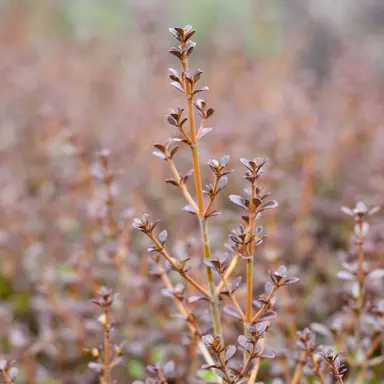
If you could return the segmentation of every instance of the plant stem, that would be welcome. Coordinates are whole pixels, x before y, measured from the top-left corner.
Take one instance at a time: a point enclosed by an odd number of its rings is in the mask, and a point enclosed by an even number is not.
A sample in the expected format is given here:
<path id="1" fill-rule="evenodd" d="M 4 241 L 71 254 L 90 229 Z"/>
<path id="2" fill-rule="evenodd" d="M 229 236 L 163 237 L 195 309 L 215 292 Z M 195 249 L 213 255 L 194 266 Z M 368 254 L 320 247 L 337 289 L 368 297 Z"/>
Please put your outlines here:
<path id="1" fill-rule="evenodd" d="M 221 274 L 220 276 L 224 284 L 228 291 L 228 294 L 232 302 L 236 308 L 242 319 L 244 321 L 246 320 L 245 315 L 238 302 L 235 296 L 231 291 L 231 287 L 229 286 L 228 282 L 225 277 L 224 274 Z"/>
<path id="2" fill-rule="evenodd" d="M 313 367 L 313 371 L 314 375 L 316 375 L 320 380 L 321 384 L 326 384 L 326 381 L 321 371 L 320 373 L 320 368 L 319 364 L 316 360 L 314 356 L 313 352 L 311 352 L 309 353 L 312 363 Z"/>
<path id="3" fill-rule="evenodd" d="M 254 234 L 255 212 L 255 208 L 253 203 L 255 196 L 255 180 L 252 184 L 251 197 L 249 209 L 249 235 L 252 239 L 248 247 L 247 254 L 248 252 L 249 259 L 247 259 L 246 270 L 246 285 L 247 289 L 246 302 L 246 310 L 245 314 L 246 318 L 244 325 L 244 334 L 249 335 L 247 325 L 251 323 L 252 317 L 252 311 L 253 289 L 253 264 L 254 244 L 254 240 L 253 238 Z M 244 355 L 243 360 L 246 361 L 248 355 L 248 351 L 244 351 Z"/>
<path id="4" fill-rule="evenodd" d="M 165 377 L 161 369 L 159 369 L 157 373 L 158 373 L 159 381 L 160 379 L 160 384 L 168 384 L 168 382 Z"/>
<path id="5" fill-rule="evenodd" d="M 254 384 L 255 381 L 257 377 L 260 367 L 261 362 L 261 358 L 257 356 L 255 365 L 252 371 L 249 379 L 247 384 Z M 265 335 L 261 342 L 261 349 L 260 353 L 264 351 L 265 346 L 266 342 L 266 337 Z"/>
<path id="6" fill-rule="evenodd" d="M 226 380 L 227 383 L 231 383 L 232 381 L 230 377 L 228 372 L 227 367 L 220 354 L 219 352 L 216 356 L 220 364 L 221 369 L 225 376 Z"/>
<path id="7" fill-rule="evenodd" d="M 190 137 L 192 142 L 190 146 L 191 148 L 194 173 L 195 185 L 197 200 L 199 221 L 203 246 L 204 259 L 210 259 L 211 255 L 209 245 L 209 239 L 207 223 L 203 216 L 205 212 L 200 167 L 198 144 L 195 123 L 193 104 L 193 96 L 190 87 L 185 79 L 185 76 L 188 70 L 188 61 L 185 50 L 185 43 L 181 43 L 182 52 L 183 80 L 185 93 L 187 101 L 190 132 Z M 212 269 L 206 266 L 206 271 L 210 296 L 211 298 L 211 309 L 213 326 L 215 334 L 219 335 L 224 343 L 221 325 L 220 312 L 218 299 L 215 294 L 215 288 Z"/>
<path id="8" fill-rule="evenodd" d="M 158 250 L 166 259 L 179 274 L 199 291 L 205 296 L 210 299 L 211 299 L 211 297 L 210 293 L 206 290 L 197 282 L 191 277 L 188 275 L 178 266 L 159 241 L 153 234 L 148 234 L 149 238 L 153 241 L 156 246 Z"/>
<path id="9" fill-rule="evenodd" d="M 1 372 L 0 370 L 1 374 L 3 377 L 6 384 L 12 384 L 12 382 L 7 373 L 5 370 L 1 370 Z"/>
<path id="10" fill-rule="evenodd" d="M 363 247 L 364 243 L 363 230 L 363 219 L 358 222 L 359 233 L 358 236 L 358 244 L 359 248 L 358 253 L 358 277 L 359 291 L 359 295 L 357 299 L 357 306 L 355 330 L 355 344 L 358 348 L 360 341 L 361 336 L 360 333 L 360 325 L 361 311 L 363 307 L 364 297 L 364 281 L 365 277 L 364 266 L 364 251 Z"/>
<path id="11" fill-rule="evenodd" d="M 266 299 L 266 302 L 253 317 L 252 319 L 252 323 L 256 322 L 265 311 L 267 308 L 276 291 L 278 290 L 278 286 L 274 286 L 269 294 Z"/>
<path id="12" fill-rule="evenodd" d="M 236 253 L 230 264 L 224 275 L 224 277 L 227 281 L 231 275 L 233 271 L 237 265 L 239 259 L 239 255 L 237 254 Z M 217 296 L 220 294 L 222 287 L 223 289 L 224 284 L 223 280 L 222 280 L 217 287 L 215 291 L 215 295 Z"/>
<path id="13" fill-rule="evenodd" d="M 110 373 L 111 369 L 110 358 L 110 329 L 109 308 L 105 306 L 105 314 L 104 335 L 104 367 L 103 380 L 103 384 L 111 384 L 111 380 Z"/>
<path id="14" fill-rule="evenodd" d="M 215 294 L 215 287 L 213 279 L 213 272 L 210 267 L 206 266 L 206 271 L 208 282 L 209 292 L 211 299 L 211 309 L 213 325 L 213 328 L 216 335 L 220 335 L 223 344 L 224 344 L 224 340 L 221 325 L 220 312 L 218 298 Z M 207 222 L 204 218 L 200 218 L 200 223 L 201 233 L 203 244 L 204 257 L 209 260 L 211 258 L 209 244 L 208 235 Z"/>
<path id="15" fill-rule="evenodd" d="M 249 235 L 253 238 L 248 247 L 248 256 L 250 257 L 247 261 L 246 271 L 247 283 L 246 313 L 246 319 L 247 323 L 250 323 L 252 316 L 252 310 L 253 288 L 253 263 L 254 245 L 254 241 L 253 236 L 254 236 L 255 212 L 255 208 L 253 203 L 255 196 L 255 182 L 252 182 L 251 200 L 249 210 Z"/>
<path id="16" fill-rule="evenodd" d="M 213 359 L 204 343 L 201 340 L 200 335 L 201 333 L 199 329 L 197 324 L 195 324 L 187 320 L 190 318 L 190 314 L 186 304 L 180 300 L 174 299 L 175 303 L 181 314 L 185 317 L 187 325 L 192 335 L 198 338 L 197 342 L 199 350 L 203 356 L 206 363 L 210 365 L 214 365 Z M 159 267 L 162 279 L 165 285 L 169 290 L 173 290 L 174 286 L 166 273 L 164 269 L 158 261 L 157 263 Z M 218 376 L 216 381 L 220 382 L 220 378 Z M 212 368 L 212 372 L 216 375 L 216 374 Z"/>
<path id="17" fill-rule="evenodd" d="M 176 180 L 179 185 L 179 187 L 188 203 L 192 206 L 196 213 L 200 212 L 199 211 L 199 208 L 190 194 L 188 190 L 186 185 L 182 183 L 180 183 L 181 179 L 178 171 L 173 161 L 170 157 L 166 157 L 169 164 L 173 174 Z"/>
<path id="18" fill-rule="evenodd" d="M 294 375 L 290 383 L 291 384 L 295 384 L 299 383 L 300 378 L 301 378 L 303 366 L 304 366 L 306 357 L 307 357 L 307 351 L 305 350 L 303 350 L 300 355 L 300 358 L 298 362 L 297 363 L 295 370 Z"/>

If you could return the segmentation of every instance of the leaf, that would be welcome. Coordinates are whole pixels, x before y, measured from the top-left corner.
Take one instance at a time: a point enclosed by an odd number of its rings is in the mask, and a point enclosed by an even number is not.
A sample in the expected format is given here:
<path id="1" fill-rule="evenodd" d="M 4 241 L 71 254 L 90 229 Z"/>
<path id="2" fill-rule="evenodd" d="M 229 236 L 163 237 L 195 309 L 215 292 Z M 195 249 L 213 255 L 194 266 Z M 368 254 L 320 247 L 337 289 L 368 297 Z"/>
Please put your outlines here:
<path id="1" fill-rule="evenodd" d="M 270 310 L 268 311 L 267 311 L 259 317 L 259 319 L 255 322 L 259 322 L 270 321 L 276 318 L 277 317 L 277 313 L 274 311 Z"/>
<path id="2" fill-rule="evenodd" d="M 224 312 L 233 317 L 239 320 L 242 320 L 241 316 L 240 316 L 235 307 L 231 306 L 225 306 L 223 310 Z"/>
<path id="3" fill-rule="evenodd" d="M 209 90 L 208 86 L 201 86 L 203 87 L 199 88 L 193 92 L 193 96 L 194 95 L 200 92 L 207 91 Z"/>
<path id="4" fill-rule="evenodd" d="M 184 90 L 181 84 L 180 83 L 173 81 L 175 82 L 171 82 L 171 86 L 175 87 L 178 90 L 183 93 L 184 93 Z"/>
<path id="5" fill-rule="evenodd" d="M 192 206 L 190 205 L 186 205 L 183 209 L 183 210 L 192 214 L 196 215 L 196 213 Z"/>
<path id="6" fill-rule="evenodd" d="M 240 161 L 245 167 L 251 171 L 252 171 L 252 168 L 250 164 L 249 160 L 245 159 L 246 158 L 241 158 Z"/>
<path id="7" fill-rule="evenodd" d="M 206 113 L 206 118 L 207 118 L 211 117 L 214 113 L 214 109 L 210 108 L 209 108 Z"/>
<path id="8" fill-rule="evenodd" d="M 300 279 L 296 277 L 291 277 L 285 280 L 284 281 L 282 284 L 283 285 L 288 285 L 293 284 L 299 281 Z"/>
<path id="9" fill-rule="evenodd" d="M 342 211 L 342 212 L 350 216 L 353 216 L 353 212 L 350 208 L 343 206 L 339 209 Z"/>
<path id="10" fill-rule="evenodd" d="M 376 213 L 381 209 L 379 208 L 381 207 L 377 206 L 372 208 L 368 211 L 368 215 L 370 216 Z"/>
<path id="11" fill-rule="evenodd" d="M 229 198 L 233 203 L 247 211 L 248 211 L 248 209 L 244 202 L 244 200 L 241 196 L 237 195 L 229 195 Z"/>
<path id="12" fill-rule="evenodd" d="M 221 215 L 221 212 L 216 210 L 215 210 L 211 212 L 206 215 L 207 218 L 215 216 Z"/>
<path id="13" fill-rule="evenodd" d="M 177 127 L 178 125 L 177 121 L 170 115 L 166 115 L 166 118 L 169 124 L 170 124 Z"/>
<path id="14" fill-rule="evenodd" d="M 174 361 L 168 361 L 164 366 L 163 371 L 166 376 L 169 376 L 175 369 L 175 365 Z"/>
<path id="15" fill-rule="evenodd" d="M 181 37 L 179 32 L 174 28 L 169 28 L 169 32 L 178 40 L 181 41 Z"/>
<path id="16" fill-rule="evenodd" d="M 285 276 L 287 272 L 287 268 L 283 265 L 279 267 L 277 271 L 278 275 L 281 276 Z"/>
<path id="17" fill-rule="evenodd" d="M 186 118 L 184 118 L 180 123 L 180 127 L 184 127 L 183 126 L 188 119 Z"/>
<path id="18" fill-rule="evenodd" d="M 157 157 L 162 158 L 160 159 L 166 160 L 166 158 L 165 154 L 159 151 L 153 151 L 152 154 Z"/>
<path id="19" fill-rule="evenodd" d="M 214 340 L 213 336 L 208 334 L 202 337 L 202 340 L 205 345 L 210 346 Z"/>
<path id="20" fill-rule="evenodd" d="M 229 155 L 225 155 L 220 159 L 219 164 L 223 167 L 228 164 L 229 160 L 230 160 L 230 156 Z"/>
<path id="21" fill-rule="evenodd" d="M 217 266 L 210 260 L 205 259 L 204 261 L 203 261 L 205 265 L 214 270 L 217 270 Z"/>
<path id="22" fill-rule="evenodd" d="M 198 138 L 198 140 L 200 140 L 205 136 L 212 131 L 212 128 L 208 127 L 207 128 L 203 128 L 200 132 Z"/>
<path id="23" fill-rule="evenodd" d="M 170 53 L 174 55 L 175 56 L 180 59 L 182 58 L 182 54 L 181 54 L 180 50 L 174 47 L 170 49 L 169 52 Z"/>
<path id="24" fill-rule="evenodd" d="M 186 51 L 186 56 L 188 57 L 192 52 L 196 45 L 196 43 L 192 41 L 188 41 L 185 47 Z"/>
<path id="25" fill-rule="evenodd" d="M 238 340 L 239 345 L 244 349 L 249 352 L 252 350 L 252 346 L 249 340 L 246 336 L 242 335 L 240 335 L 237 340 Z"/>
<path id="26" fill-rule="evenodd" d="M 170 154 L 170 158 L 172 159 L 178 150 L 180 148 L 177 146 L 175 146 L 172 150 Z"/>
<path id="27" fill-rule="evenodd" d="M 203 72 L 199 69 L 195 71 L 193 75 L 193 79 L 195 83 L 200 79 L 201 75 Z"/>
<path id="28" fill-rule="evenodd" d="M 325 326 L 322 324 L 317 322 L 313 322 L 310 327 L 313 331 L 319 334 L 327 336 L 332 336 L 332 334 L 330 330 Z"/>
<path id="29" fill-rule="evenodd" d="M 264 350 L 259 356 L 263 358 L 268 358 L 272 359 L 276 356 L 272 351 Z"/>
<path id="30" fill-rule="evenodd" d="M 373 270 L 368 274 L 368 276 L 369 278 L 374 279 L 379 279 L 384 277 L 384 269 L 382 268 L 378 268 Z"/>
<path id="31" fill-rule="evenodd" d="M 175 81 L 180 82 L 180 78 L 179 74 L 175 69 L 171 68 L 167 69 L 169 70 L 169 76 L 171 80 Z"/>
<path id="32" fill-rule="evenodd" d="M 226 185 L 228 181 L 227 177 L 223 177 L 219 180 L 217 188 L 217 193 L 218 193 L 223 190 Z"/>
<path id="33" fill-rule="evenodd" d="M 225 354 L 225 358 L 226 362 L 227 362 L 233 357 L 236 352 L 236 347 L 234 345 L 230 345 L 227 349 Z"/>
<path id="34" fill-rule="evenodd" d="M 169 184 L 173 185 L 177 187 L 179 187 L 179 185 L 175 180 L 170 178 L 171 179 L 166 179 L 165 182 Z"/>
<path id="35" fill-rule="evenodd" d="M 196 296 L 192 296 L 188 299 L 188 303 L 191 304 L 192 304 L 200 300 L 207 300 L 204 296 L 198 295 L 194 295 Z"/>
<path id="36" fill-rule="evenodd" d="M 265 285 L 265 290 L 266 294 L 268 294 L 272 291 L 273 287 L 273 286 L 274 285 L 269 282 L 268 281 Z"/>
<path id="37" fill-rule="evenodd" d="M 94 362 L 90 362 L 89 364 L 88 362 L 88 367 L 98 373 L 102 372 L 103 368 L 101 364 Z"/>
<path id="38" fill-rule="evenodd" d="M 238 289 L 240 285 L 242 278 L 241 276 L 238 276 L 233 282 L 231 286 L 232 290 L 232 293 Z"/>
<path id="39" fill-rule="evenodd" d="M 168 234 L 167 235 L 167 230 L 163 230 L 159 235 L 159 240 L 162 244 L 163 243 L 167 240 Z"/>
<path id="40" fill-rule="evenodd" d="M 188 27 L 189 31 L 186 33 L 184 39 L 185 37 L 185 41 L 189 40 L 195 33 L 197 31 L 193 29 L 192 28 L 191 26 L 187 26 L 186 28 L 185 29 Z"/>
<path id="41" fill-rule="evenodd" d="M 259 213 L 265 210 L 270 209 L 276 208 L 278 205 L 277 201 L 273 200 L 270 201 L 262 205 L 258 211 L 258 213 Z"/>
<path id="42" fill-rule="evenodd" d="M 339 278 L 345 280 L 354 280 L 354 275 L 351 273 L 347 271 L 343 270 L 339 271 L 338 271 L 336 275 Z"/>
<path id="43" fill-rule="evenodd" d="M 154 147 L 159 150 L 159 151 L 164 153 L 165 151 L 165 149 L 164 145 L 160 144 L 154 144 Z"/>
<path id="44" fill-rule="evenodd" d="M 15 381 L 16 377 L 17 377 L 18 369 L 17 367 L 11 367 L 8 372 L 8 376 L 11 381 Z"/>

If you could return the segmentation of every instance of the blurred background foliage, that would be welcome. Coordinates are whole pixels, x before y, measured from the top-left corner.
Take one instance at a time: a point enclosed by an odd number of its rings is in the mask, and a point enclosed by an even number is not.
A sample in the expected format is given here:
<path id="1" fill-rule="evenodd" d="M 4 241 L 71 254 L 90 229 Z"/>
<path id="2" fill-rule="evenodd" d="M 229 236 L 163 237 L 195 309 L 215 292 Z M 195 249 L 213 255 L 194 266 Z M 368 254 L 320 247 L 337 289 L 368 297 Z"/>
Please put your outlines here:
<path id="1" fill-rule="evenodd" d="M 162 181 L 170 175 L 166 166 L 151 156 L 152 145 L 173 135 L 163 118 L 168 108 L 180 104 L 180 97 L 168 87 L 167 67 L 177 65 L 167 52 L 173 42 L 166 28 L 191 24 L 197 30 L 192 65 L 204 69 L 203 81 L 209 86 L 208 103 L 214 108 L 213 131 L 201 145 L 203 161 L 229 153 L 236 173 L 231 176 L 227 194 L 240 192 L 243 188 L 238 161 L 239 157 L 270 156 L 267 177 L 269 188 L 281 205 L 276 214 L 263 220 L 270 238 L 262 253 L 257 279 L 260 288 L 274 256 L 295 268 L 303 283 L 295 294 L 295 315 L 300 327 L 329 318 L 343 303 L 341 286 L 334 278 L 340 260 L 347 259 L 351 227 L 339 211 L 339 205 L 353 205 L 358 198 L 383 207 L 384 177 L 383 81 L 384 59 L 384 3 L 379 0 L 240 0 L 0 0 L 0 244 L 1 352 L 19 360 L 22 383 L 91 383 L 95 376 L 86 370 L 85 357 L 74 347 L 73 318 L 80 318 L 86 326 L 88 345 L 98 339 L 93 320 L 95 311 L 89 301 L 93 294 L 91 279 L 117 288 L 130 315 L 118 310 L 121 337 L 129 341 L 128 356 L 124 373 L 131 379 L 142 377 L 145 365 L 165 355 L 182 361 L 183 350 L 171 334 L 166 341 L 158 331 L 170 314 L 158 289 L 147 285 L 148 264 L 143 239 L 129 238 L 127 269 L 116 270 L 107 262 L 110 244 L 99 246 L 104 192 L 101 182 L 88 180 L 100 171 L 97 154 L 104 147 L 110 148 L 112 167 L 117 171 L 115 213 L 121 219 L 145 212 L 162 219 L 177 252 L 185 252 L 185 246 L 197 230 L 194 220 L 180 212 L 184 201 Z M 230 229 L 239 221 L 238 214 L 223 197 L 218 207 L 226 213 L 212 230 L 213 245 L 220 251 Z M 368 244 L 368 256 L 380 265 L 384 251 L 384 220 L 378 216 Z M 79 254 L 86 254 L 93 267 L 86 280 L 75 261 Z M 177 161 L 182 172 L 190 168 L 187 151 L 179 152 Z M 66 141 L 69 130 L 81 151 L 80 159 Z M 157 314 L 148 320 L 147 313 Z M 165 348 L 173 340 L 171 350 Z"/>

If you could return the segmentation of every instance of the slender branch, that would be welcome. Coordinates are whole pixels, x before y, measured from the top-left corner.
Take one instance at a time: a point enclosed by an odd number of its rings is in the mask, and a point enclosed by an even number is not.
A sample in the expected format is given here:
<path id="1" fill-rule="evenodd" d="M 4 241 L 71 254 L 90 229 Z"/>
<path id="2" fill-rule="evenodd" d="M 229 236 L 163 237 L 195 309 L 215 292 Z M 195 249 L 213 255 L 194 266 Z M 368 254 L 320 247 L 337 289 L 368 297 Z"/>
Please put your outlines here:
<path id="1" fill-rule="evenodd" d="M 197 137 L 199 137 L 201 134 L 205 126 L 206 120 L 206 118 L 202 117 L 200 124 L 200 125 L 199 129 L 197 133 Z"/>
<path id="2" fill-rule="evenodd" d="M 209 289 L 209 293 L 211 300 L 211 310 L 212 314 L 213 326 L 215 334 L 220 335 L 223 345 L 224 343 L 224 339 L 221 326 L 220 312 L 218 298 L 215 294 L 215 287 L 213 279 L 213 272 L 210 267 L 206 266 L 206 270 L 208 281 Z M 204 257 L 209 260 L 211 257 L 209 245 L 208 234 L 207 222 L 204 218 L 200 218 L 201 235 L 203 242 Z"/>
<path id="3" fill-rule="evenodd" d="M 252 348 L 251 353 L 248 354 L 247 359 L 244 364 L 239 376 L 242 377 L 248 372 L 249 368 L 250 365 L 253 359 L 253 357 L 255 350 L 255 344 L 252 344 Z"/>
<path id="4" fill-rule="evenodd" d="M 239 255 L 236 253 L 229 266 L 225 272 L 224 275 L 225 279 L 228 280 L 231 275 L 233 271 L 237 265 L 239 259 Z M 219 295 L 224 285 L 223 279 L 219 284 L 216 289 L 215 294 L 217 296 Z"/>
<path id="5" fill-rule="evenodd" d="M 214 201 L 217 194 L 216 193 L 218 185 L 219 179 L 219 177 L 215 176 L 215 179 L 213 187 L 213 192 L 211 197 L 210 195 L 210 202 L 209 200 L 207 207 L 205 208 L 204 215 L 202 216 L 206 217 L 207 213 L 208 214 L 211 207 Z"/>
<path id="6" fill-rule="evenodd" d="M 252 371 L 249 379 L 247 384 L 254 384 L 255 381 L 257 377 L 260 367 L 261 362 L 261 358 L 259 357 L 257 357 L 255 365 Z M 266 337 L 265 335 L 261 342 L 261 350 L 260 352 L 261 354 L 264 350 L 266 342 Z"/>
<path id="7" fill-rule="evenodd" d="M 253 316 L 252 321 L 252 323 L 256 322 L 266 310 L 267 309 L 269 304 L 275 293 L 278 289 L 279 288 L 278 286 L 274 286 L 269 294 L 266 299 L 266 303 L 264 303 L 257 313 Z"/>
<path id="8" fill-rule="evenodd" d="M 379 346 L 381 342 L 381 334 L 379 333 L 373 340 L 370 347 L 367 352 L 366 354 L 365 361 L 367 361 L 374 353 Z M 363 383 L 365 379 L 365 376 L 367 372 L 367 367 L 363 365 L 362 364 L 361 369 L 358 379 L 358 384 Z"/>
<path id="9" fill-rule="evenodd" d="M 227 367 L 225 363 L 222 358 L 220 353 L 219 353 L 216 355 L 218 360 L 220 364 L 220 367 L 225 376 L 227 383 L 231 383 L 232 382 L 231 378 L 227 369 Z"/>
<path id="10" fill-rule="evenodd" d="M 191 87 L 185 79 L 188 69 L 188 60 L 185 48 L 185 41 L 181 45 L 182 56 L 181 60 L 183 69 L 182 79 L 183 77 L 183 84 L 188 106 L 188 112 L 190 132 L 190 137 L 192 142 L 191 147 L 193 163 L 195 186 L 196 191 L 199 221 L 203 246 L 204 259 L 211 259 L 207 222 L 204 218 L 205 209 L 204 206 L 203 192 L 201 178 L 198 144 L 196 131 L 193 104 L 193 96 Z M 209 293 L 211 298 L 211 308 L 214 333 L 219 334 L 223 342 L 223 335 L 221 325 L 220 312 L 218 299 L 215 294 L 215 288 L 212 269 L 206 266 L 206 271 L 209 289 Z"/>
<path id="11" fill-rule="evenodd" d="M 159 380 L 160 380 L 160 384 L 168 384 L 168 382 L 165 377 L 161 369 L 160 368 L 157 372 Z"/>
<path id="12" fill-rule="evenodd" d="M 199 208 L 194 200 L 190 194 L 187 187 L 184 183 L 181 183 L 181 179 L 178 171 L 172 159 L 168 156 L 167 155 L 167 160 L 169 165 L 176 180 L 179 186 L 179 187 L 188 203 L 192 206 L 195 211 L 195 212 L 199 212 Z"/>
<path id="13" fill-rule="evenodd" d="M 12 384 L 12 380 L 9 377 L 8 373 L 4 370 L 2 370 L 4 369 L 0 370 L 0 372 L 4 379 L 5 383 L 6 384 Z"/>
<path id="14" fill-rule="evenodd" d="M 360 342 L 361 335 L 360 326 L 361 311 L 363 307 L 364 297 L 364 281 L 365 277 L 364 266 L 364 253 L 363 244 L 364 246 L 363 225 L 364 221 L 359 219 L 358 226 L 359 231 L 358 236 L 358 244 L 359 248 L 358 253 L 358 274 L 359 294 L 357 300 L 357 305 L 358 307 L 356 313 L 355 336 L 355 345 L 358 346 Z"/>
<path id="15" fill-rule="evenodd" d="M 149 238 L 153 241 L 157 248 L 160 254 L 162 254 L 166 259 L 179 274 L 193 286 L 205 296 L 210 299 L 211 299 L 211 297 L 210 293 L 191 277 L 184 272 L 171 257 L 166 250 L 161 244 L 157 238 L 152 234 L 148 233 Z"/>
<path id="16" fill-rule="evenodd" d="M 179 300 L 174 296 L 174 301 L 177 307 L 180 312 L 185 318 L 187 325 L 190 330 L 191 334 L 195 337 L 197 337 L 197 341 L 198 347 L 205 360 L 208 365 L 214 365 L 214 361 L 207 348 L 201 340 L 201 332 L 197 324 L 191 321 L 191 314 L 187 306 L 183 301 Z M 159 269 L 160 274 L 161 272 L 161 277 L 165 285 L 171 291 L 175 288 L 168 276 L 165 272 L 165 270 L 159 262 L 157 262 Z M 212 372 L 216 374 L 213 369 Z M 218 383 L 220 380 L 218 377 Z"/>
<path id="17" fill-rule="evenodd" d="M 105 311 L 104 336 L 104 362 L 103 379 L 103 383 L 106 384 L 111 384 L 111 364 L 110 359 L 111 355 L 111 351 L 110 346 L 111 348 L 110 337 L 110 331 L 111 327 L 110 324 L 109 311 L 109 307 L 105 307 Z"/>
<path id="18" fill-rule="evenodd" d="M 305 363 L 305 360 L 307 356 L 307 351 L 305 350 L 301 351 L 301 352 L 299 361 L 297 363 L 292 380 L 291 380 L 290 384 L 295 384 L 299 383 L 300 378 L 301 378 L 303 367 Z"/>
<path id="19" fill-rule="evenodd" d="M 236 308 L 241 317 L 244 323 L 246 320 L 246 319 L 245 315 L 238 302 L 234 294 L 232 293 L 231 288 L 228 283 L 227 279 L 226 279 L 224 274 L 220 274 L 223 284 L 224 284 L 228 291 L 228 294 L 232 302 Z"/>
<path id="20" fill-rule="evenodd" d="M 255 216 L 255 207 L 253 202 L 255 197 L 255 192 L 256 194 L 255 187 L 256 187 L 255 182 L 252 182 L 252 187 L 250 204 L 249 211 L 249 236 L 253 237 L 248 247 L 248 254 L 250 257 L 247 261 L 246 271 L 247 281 L 247 287 L 246 310 L 246 319 L 248 323 L 251 321 L 252 315 L 253 285 L 253 263 L 254 245 L 255 243 L 253 238 L 254 234 Z"/>
<path id="21" fill-rule="evenodd" d="M 376 350 L 380 345 L 382 339 L 382 335 L 380 333 L 376 335 L 376 336 L 373 340 L 371 345 L 366 354 L 366 360 L 370 358 L 374 353 Z"/>
<path id="22" fill-rule="evenodd" d="M 325 380 L 324 376 L 320 370 L 320 366 L 313 353 L 314 352 L 308 352 L 309 356 L 311 359 L 313 367 L 313 370 L 312 368 L 314 375 L 316 375 L 320 380 L 321 384 L 326 384 L 326 380 Z"/>

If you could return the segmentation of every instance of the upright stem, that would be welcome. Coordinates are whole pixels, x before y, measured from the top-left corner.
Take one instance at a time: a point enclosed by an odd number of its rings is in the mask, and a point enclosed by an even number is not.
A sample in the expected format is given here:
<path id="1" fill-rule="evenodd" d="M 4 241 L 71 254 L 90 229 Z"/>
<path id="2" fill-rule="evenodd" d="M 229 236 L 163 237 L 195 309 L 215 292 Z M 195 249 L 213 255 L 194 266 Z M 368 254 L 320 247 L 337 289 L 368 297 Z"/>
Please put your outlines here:
<path id="1" fill-rule="evenodd" d="M 325 380 L 324 376 L 320 370 L 320 366 L 318 362 L 316 360 L 314 356 L 313 352 L 310 352 L 310 356 L 312 363 L 313 368 L 313 372 L 320 380 L 321 384 L 326 384 L 326 380 Z"/>
<path id="2" fill-rule="evenodd" d="M 244 334 L 249 335 L 247 325 L 251 323 L 252 319 L 252 311 L 253 289 L 253 264 L 254 244 L 254 240 L 252 239 L 248 247 L 248 257 L 246 267 L 246 284 L 247 288 L 246 305 L 246 310 L 245 317 L 246 315 L 246 320 L 244 324 Z M 250 204 L 249 209 L 249 235 L 253 238 L 254 232 L 255 214 L 254 203 L 253 203 L 255 196 L 255 182 L 252 182 L 252 187 Z M 248 356 L 248 352 L 244 350 L 244 361 L 246 361 Z"/>
<path id="3" fill-rule="evenodd" d="M 168 384 L 168 382 L 165 377 L 162 371 L 163 370 L 158 370 L 158 375 L 160 382 L 160 384 Z"/>
<path id="4" fill-rule="evenodd" d="M 357 300 L 357 311 L 356 315 L 355 336 L 355 345 L 359 347 L 360 337 L 360 325 L 361 311 L 363 306 L 364 294 L 364 281 L 365 277 L 364 268 L 364 253 L 363 246 L 364 242 L 363 233 L 363 221 L 359 221 L 358 224 L 359 231 L 358 240 L 358 244 L 359 248 L 358 253 L 358 274 L 359 294 Z"/>
<path id="5" fill-rule="evenodd" d="M 192 140 L 191 148 L 194 173 L 195 185 L 197 200 L 199 221 L 203 246 L 204 259 L 210 259 L 211 257 L 209 242 L 208 228 L 206 220 L 204 216 L 205 211 L 201 178 L 200 165 L 197 136 L 196 131 L 193 104 L 193 96 L 190 87 L 185 79 L 185 76 L 188 70 L 188 61 L 185 50 L 185 44 L 182 44 L 182 61 L 184 86 L 188 107 L 188 113 L 191 142 Z M 215 334 L 220 335 L 223 342 L 223 337 L 221 325 L 220 312 L 218 299 L 215 293 L 215 288 L 212 269 L 206 265 L 206 271 L 209 291 L 211 298 L 211 309 L 213 326 Z"/>
<path id="6" fill-rule="evenodd" d="M 213 327 L 215 334 L 220 336 L 224 345 L 224 340 L 222 331 L 220 313 L 218 298 L 215 294 L 215 287 L 213 279 L 213 272 L 210 267 L 206 266 L 206 271 L 208 282 L 208 286 L 211 299 L 211 311 L 212 315 Z M 203 246 L 204 254 L 205 259 L 211 259 L 208 234 L 207 221 L 203 218 L 198 219 L 200 222 L 201 234 L 203 242 Z"/>
<path id="7" fill-rule="evenodd" d="M 227 281 L 231 275 L 233 271 L 237 265 L 239 259 L 239 255 L 236 253 L 230 264 L 228 268 L 225 272 L 224 277 Z M 215 291 L 216 296 L 218 296 L 220 293 L 224 285 L 223 279 L 217 287 Z"/>
<path id="8" fill-rule="evenodd" d="M 228 283 L 228 282 L 225 277 L 224 274 L 219 275 L 221 276 L 222 281 L 227 289 L 229 298 L 233 301 L 232 302 L 236 308 L 243 321 L 245 321 L 245 315 L 238 302 L 234 294 L 232 293 L 231 288 Z"/>
<path id="9" fill-rule="evenodd" d="M 105 309 L 105 314 L 104 335 L 104 367 L 103 384 L 110 384 L 111 382 L 110 371 L 111 370 L 110 363 L 110 329 L 109 308 L 107 306 Z"/>
<path id="10" fill-rule="evenodd" d="M 302 373 L 303 365 L 304 367 L 306 357 L 307 355 L 307 351 L 303 350 L 300 355 L 300 358 L 296 366 L 295 370 L 294 375 L 290 383 L 291 384 L 295 384 L 299 383 Z"/>
<path id="11" fill-rule="evenodd" d="M 196 338 L 197 343 L 199 349 L 205 360 L 208 365 L 214 365 L 214 361 L 210 353 L 205 345 L 201 340 L 201 334 L 200 330 L 197 325 L 188 320 L 190 313 L 188 308 L 186 304 L 181 300 L 179 300 L 174 297 L 174 300 L 180 312 L 185 318 L 187 325 L 190 330 L 192 337 Z M 161 277 L 165 285 L 169 290 L 173 290 L 174 286 L 163 268 L 160 263 L 158 263 L 159 269 L 161 273 Z M 217 377 L 217 382 L 221 383 L 220 377 Z M 216 375 L 215 371 L 213 369 L 212 372 Z"/>
<path id="12" fill-rule="evenodd" d="M 8 374 L 5 370 L 1 370 L 0 372 L 4 380 L 5 384 L 12 384 L 12 380 L 10 379 Z"/>
<path id="13" fill-rule="evenodd" d="M 247 267 L 246 271 L 247 281 L 247 286 L 246 317 L 247 323 L 251 323 L 252 313 L 253 286 L 253 262 L 254 244 L 254 240 L 252 240 L 248 248 L 248 254 L 250 258 L 247 261 Z M 255 213 L 253 201 L 255 197 L 255 182 L 253 182 L 252 185 L 250 209 L 249 220 L 249 234 L 252 238 L 254 234 Z"/>

